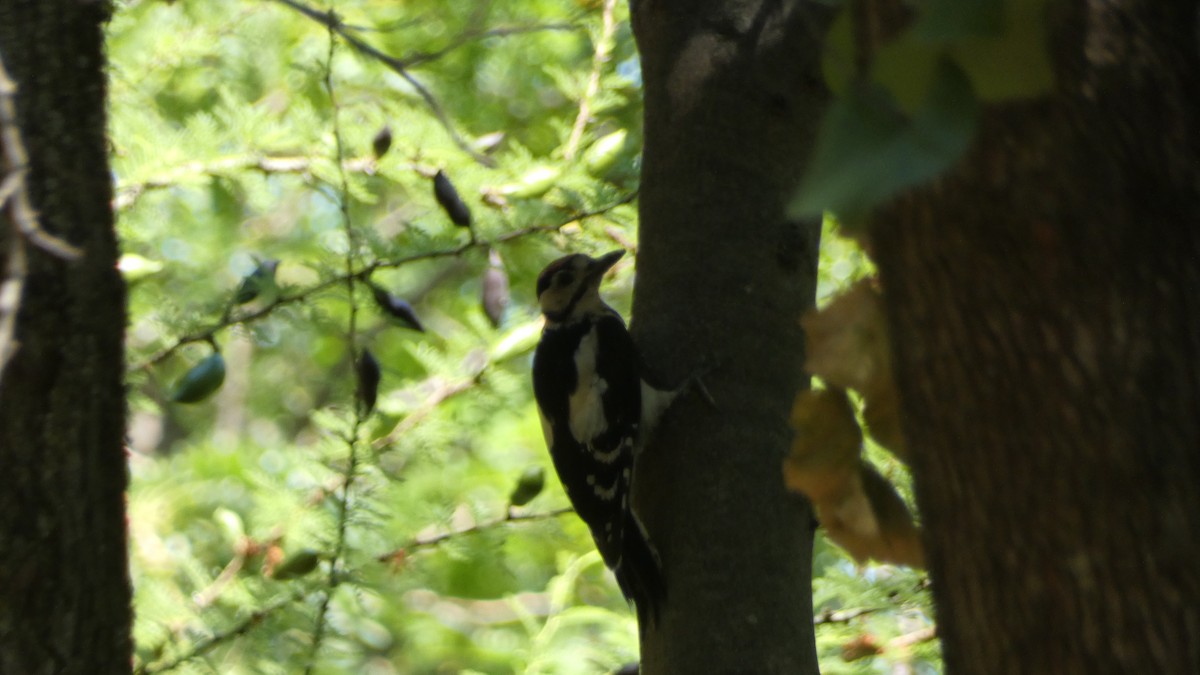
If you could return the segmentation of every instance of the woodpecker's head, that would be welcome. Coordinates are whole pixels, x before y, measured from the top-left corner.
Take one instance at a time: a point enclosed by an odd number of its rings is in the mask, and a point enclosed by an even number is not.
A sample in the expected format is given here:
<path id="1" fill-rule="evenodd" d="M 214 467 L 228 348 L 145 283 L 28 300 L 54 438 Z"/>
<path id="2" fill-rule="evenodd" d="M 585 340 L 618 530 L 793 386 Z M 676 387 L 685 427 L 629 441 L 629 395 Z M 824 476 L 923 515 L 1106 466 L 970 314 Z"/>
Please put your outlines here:
<path id="1" fill-rule="evenodd" d="M 549 264 L 540 274 L 537 281 L 537 293 L 541 310 L 549 322 L 568 323 L 574 319 L 603 310 L 604 305 L 599 295 L 599 286 L 604 273 L 614 265 L 624 254 L 624 250 L 617 250 L 595 259 L 583 254 L 574 254 L 559 259 Z"/>

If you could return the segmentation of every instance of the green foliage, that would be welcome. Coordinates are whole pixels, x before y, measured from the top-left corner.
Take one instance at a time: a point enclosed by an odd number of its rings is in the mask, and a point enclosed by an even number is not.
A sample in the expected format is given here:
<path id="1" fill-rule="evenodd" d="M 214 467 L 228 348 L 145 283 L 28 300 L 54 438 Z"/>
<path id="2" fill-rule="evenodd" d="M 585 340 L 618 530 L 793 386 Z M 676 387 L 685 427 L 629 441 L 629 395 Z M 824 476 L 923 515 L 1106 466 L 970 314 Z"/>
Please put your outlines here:
<path id="1" fill-rule="evenodd" d="M 637 63 L 623 3 L 607 35 L 600 5 L 562 0 L 476 4 L 342 0 L 336 7 L 339 28 L 403 66 L 402 73 L 339 38 L 331 51 L 324 6 L 308 17 L 281 1 L 120 2 L 109 30 L 113 166 L 130 297 L 131 490 L 129 500 L 138 672 L 313 673 L 602 673 L 638 657 L 635 621 L 567 502 L 548 462 L 527 377 L 540 326 L 532 286 L 542 265 L 567 251 L 605 251 L 636 238 L 635 194 L 641 137 Z M 837 550 L 823 548 L 818 592 L 824 607 L 853 607 L 890 568 L 859 573 Z M 220 344 L 225 380 L 195 406 L 172 405 L 173 387 Z M 851 244 L 826 236 L 821 285 L 823 296 L 864 273 L 865 258 Z M 480 299 L 488 269 L 502 269 L 511 285 L 507 309 L 494 326 Z M 435 197 L 432 179 L 444 170 L 472 215 L 469 228 L 456 226 Z M 873 631 L 890 636 L 911 605 L 890 600 L 869 616 Z M 625 266 L 609 286 L 609 300 L 627 310 L 633 269 Z M 379 366 L 365 390 L 361 358 L 367 349 Z M 275 283 L 246 285 L 269 260 Z M 600 86 L 578 115 L 596 63 Z M 377 157 L 375 138 L 387 126 L 391 146 Z M 600 43 L 612 50 L 607 60 L 593 58 Z"/>
<path id="2" fill-rule="evenodd" d="M 1044 94 L 1053 86 L 1053 74 L 1046 47 L 1045 22 L 1046 0 L 931 0 L 921 5 L 913 24 L 882 45 L 859 45 L 855 39 L 854 13 L 846 2 L 828 32 L 823 67 L 826 81 L 836 96 L 822 123 L 814 156 L 789 210 L 797 216 L 814 216 L 830 210 L 850 227 L 860 224 L 871 210 L 906 189 L 927 182 L 952 167 L 969 148 L 974 136 L 980 104 L 1024 99 Z M 868 72 L 856 72 L 857 53 L 872 51 Z"/>

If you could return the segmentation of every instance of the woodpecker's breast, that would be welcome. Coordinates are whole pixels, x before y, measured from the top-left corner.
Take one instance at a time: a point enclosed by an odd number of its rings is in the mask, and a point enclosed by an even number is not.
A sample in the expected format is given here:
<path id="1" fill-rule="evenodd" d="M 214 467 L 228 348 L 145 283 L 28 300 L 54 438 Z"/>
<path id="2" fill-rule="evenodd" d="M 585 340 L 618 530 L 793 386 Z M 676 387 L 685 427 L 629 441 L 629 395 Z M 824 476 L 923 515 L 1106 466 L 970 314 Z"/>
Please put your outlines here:
<path id="1" fill-rule="evenodd" d="M 569 396 L 569 427 L 572 435 L 579 443 L 586 443 L 604 433 L 608 427 L 604 406 L 604 397 L 609 385 L 597 370 L 597 360 L 599 345 L 599 339 L 596 325 L 592 325 L 580 341 L 573 357 L 576 375 L 576 386 Z"/>
<path id="2" fill-rule="evenodd" d="M 566 457 L 570 446 L 587 450 L 599 464 L 612 464 L 629 447 L 631 438 L 636 435 L 641 411 L 641 397 L 637 355 L 631 339 L 618 314 L 608 312 L 578 322 L 556 326 L 545 330 L 534 356 L 534 389 L 548 446 L 561 457 Z"/>

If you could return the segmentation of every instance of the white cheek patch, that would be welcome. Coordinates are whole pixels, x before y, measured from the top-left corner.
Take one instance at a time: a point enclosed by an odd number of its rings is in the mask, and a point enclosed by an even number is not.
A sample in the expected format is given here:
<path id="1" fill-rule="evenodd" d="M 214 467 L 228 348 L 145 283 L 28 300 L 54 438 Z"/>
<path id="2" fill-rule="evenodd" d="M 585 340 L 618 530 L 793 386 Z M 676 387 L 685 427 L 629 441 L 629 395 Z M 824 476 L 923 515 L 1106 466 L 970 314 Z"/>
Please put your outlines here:
<path id="1" fill-rule="evenodd" d="M 598 347 L 598 337 L 594 326 L 580 342 L 574 357 L 577 376 L 577 387 L 569 396 L 570 430 L 577 442 L 586 444 L 604 432 L 607 428 L 603 405 L 603 395 L 607 389 L 607 382 L 596 373 L 596 355 Z"/>

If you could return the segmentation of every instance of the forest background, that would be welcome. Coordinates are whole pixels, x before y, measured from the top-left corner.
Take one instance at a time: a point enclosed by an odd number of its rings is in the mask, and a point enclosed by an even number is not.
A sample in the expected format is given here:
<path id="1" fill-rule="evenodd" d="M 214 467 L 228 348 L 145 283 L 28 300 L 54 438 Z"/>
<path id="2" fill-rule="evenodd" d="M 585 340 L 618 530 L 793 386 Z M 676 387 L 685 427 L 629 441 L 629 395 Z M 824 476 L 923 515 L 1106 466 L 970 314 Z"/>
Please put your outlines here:
<path id="1" fill-rule="evenodd" d="M 532 283 L 541 266 L 566 252 L 636 251 L 641 102 L 639 65 L 625 3 L 444 4 L 339 3 L 335 37 L 323 9 L 288 3 L 133 3 L 119 5 L 108 30 L 115 202 L 130 293 L 131 490 L 129 504 L 138 672 L 296 672 L 312 659 L 335 672 L 605 672 L 637 658 L 636 626 L 581 523 L 570 514 L 545 452 L 527 375 L 540 324 Z M 839 549 L 819 540 L 814 585 L 825 673 L 876 672 L 880 662 L 937 671 L 929 598 L 921 574 L 887 565 L 859 567 Z M 859 248 L 827 231 L 821 251 L 821 300 L 871 271 Z M 212 397 L 191 405 L 170 402 L 175 383 L 216 348 L 225 359 L 225 381 Z M 356 417 L 353 348 L 371 350 L 383 368 L 375 414 Z M 346 294 L 346 265 L 410 305 L 423 333 L 382 311 L 364 285 Z M 271 294 L 232 307 L 241 280 L 265 259 L 280 260 Z M 434 196 L 433 175 L 442 170 L 471 212 L 471 231 L 456 226 Z M 549 477 L 543 495 L 507 513 L 510 494 L 523 473 L 534 467 Z M 633 256 L 605 286 L 605 297 L 628 317 Z M 507 303 L 494 326 L 482 300 L 488 283 Z M 916 646 L 880 647 L 917 630 Z M 372 146 L 381 132 L 392 140 L 380 156 Z M 903 467 L 890 460 L 886 473 L 903 477 Z M 299 561 L 307 574 L 279 573 Z M 351 451 L 354 483 L 346 490 Z"/>
<path id="2" fill-rule="evenodd" d="M 1200 262 L 1200 51 L 1195 48 L 1196 3 L 1017 0 L 823 3 L 792 0 L 445 6 L 348 1 L 331 8 L 277 2 L 52 2 L 0 1 L 0 132 L 6 226 L 0 248 L 0 466 L 0 671 L 28 673 L 221 672 L 605 672 L 640 657 L 645 672 L 847 672 L 997 673 L 1193 673 L 1200 669 L 1200 453 Z M 549 473 L 528 390 L 528 358 L 539 329 L 530 286 L 538 268 L 566 251 L 607 252 L 629 252 L 604 289 L 631 324 L 650 376 L 672 383 L 702 369 L 714 401 L 681 397 L 640 460 L 635 502 L 661 553 L 671 592 L 662 620 L 639 633 Z M 931 581 L 908 569 L 865 563 L 867 557 L 928 563 Z M 912 465 L 911 496 L 904 470 L 875 440 Z"/>

